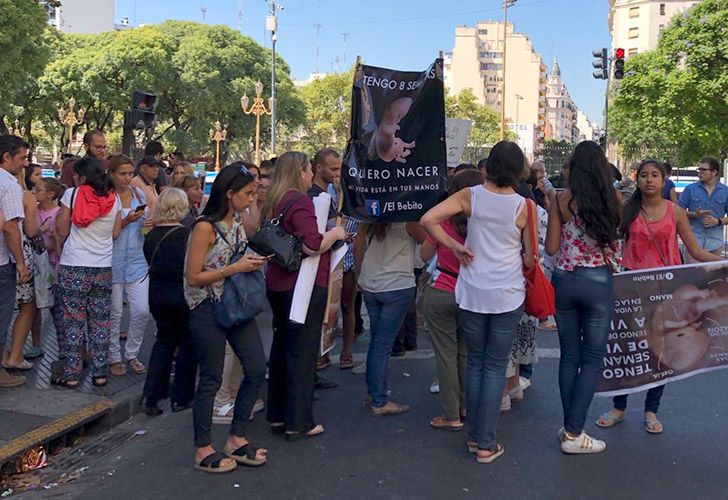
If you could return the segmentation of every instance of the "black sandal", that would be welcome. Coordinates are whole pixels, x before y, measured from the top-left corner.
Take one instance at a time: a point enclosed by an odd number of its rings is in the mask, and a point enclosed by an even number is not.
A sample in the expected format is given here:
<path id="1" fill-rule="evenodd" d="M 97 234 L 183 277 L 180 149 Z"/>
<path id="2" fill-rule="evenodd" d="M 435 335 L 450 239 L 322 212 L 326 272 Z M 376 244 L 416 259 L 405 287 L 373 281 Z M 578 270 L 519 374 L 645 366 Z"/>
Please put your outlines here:
<path id="1" fill-rule="evenodd" d="M 101 387 L 106 386 L 108 382 L 108 378 L 105 376 L 96 376 L 92 377 L 92 382 L 93 386 L 97 387 Z"/>
<path id="2" fill-rule="evenodd" d="M 260 459 L 256 459 L 259 449 L 254 447 L 251 443 L 247 443 L 236 450 L 231 452 L 223 451 L 226 456 L 235 460 L 236 462 L 245 466 L 254 467 L 260 466 L 266 463 L 267 460 L 266 456 Z"/>
<path id="3" fill-rule="evenodd" d="M 214 474 L 230 472 L 237 467 L 237 462 L 234 461 L 231 465 L 225 466 L 221 465 L 222 460 L 230 458 L 219 452 L 213 452 L 198 463 L 194 463 L 194 468 L 201 471 L 209 473 L 216 473 Z"/>
<path id="4" fill-rule="evenodd" d="M 80 385 L 80 381 L 67 379 L 62 375 L 55 375 L 50 377 L 50 382 L 52 385 L 56 385 L 62 388 L 69 389 L 77 389 Z"/>

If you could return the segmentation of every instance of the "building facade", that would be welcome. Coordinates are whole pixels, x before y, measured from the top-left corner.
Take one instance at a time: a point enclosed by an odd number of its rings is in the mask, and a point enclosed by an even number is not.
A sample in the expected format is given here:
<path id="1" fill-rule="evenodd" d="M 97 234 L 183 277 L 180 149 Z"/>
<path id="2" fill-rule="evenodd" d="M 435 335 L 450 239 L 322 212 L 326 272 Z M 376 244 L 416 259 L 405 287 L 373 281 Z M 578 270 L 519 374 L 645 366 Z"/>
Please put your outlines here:
<path id="1" fill-rule="evenodd" d="M 695 5 L 700 1 L 670 0 L 609 0 L 609 12 L 608 23 L 613 48 L 625 48 L 627 57 L 656 47 L 659 36 L 674 16 L 681 14 Z"/>
<path id="2" fill-rule="evenodd" d="M 63 0 L 59 1 L 39 0 L 40 4 L 45 8 L 49 19 L 49 23 L 63 33 L 88 34 L 95 34 L 115 30 L 114 20 L 115 8 L 114 0 Z"/>
<path id="3" fill-rule="evenodd" d="M 545 121 L 547 73 L 541 58 L 526 35 L 515 32 L 513 23 L 507 23 L 506 28 L 506 92 L 504 100 L 506 120 L 510 122 L 507 126 L 519 135 L 519 144 L 530 158 L 543 142 Z M 474 27 L 457 27 L 455 31 L 455 42 L 453 51 L 445 55 L 445 82 L 451 93 L 456 94 L 467 88 L 471 89 L 479 103 L 490 107 L 500 114 L 503 71 L 503 23 L 494 21 L 478 22 Z"/>
<path id="4" fill-rule="evenodd" d="M 576 126 L 577 126 L 579 137 L 577 142 L 588 140 L 597 141 L 602 133 L 599 125 L 589 120 L 586 114 L 580 110 L 577 110 Z"/>
<path id="5" fill-rule="evenodd" d="M 577 123 L 578 110 L 565 85 L 561 77 L 561 70 L 555 58 L 550 70 L 548 77 L 546 100 L 547 101 L 546 116 L 551 125 L 550 130 L 550 135 L 545 138 L 548 139 L 573 143 L 579 142 L 580 135 Z"/>

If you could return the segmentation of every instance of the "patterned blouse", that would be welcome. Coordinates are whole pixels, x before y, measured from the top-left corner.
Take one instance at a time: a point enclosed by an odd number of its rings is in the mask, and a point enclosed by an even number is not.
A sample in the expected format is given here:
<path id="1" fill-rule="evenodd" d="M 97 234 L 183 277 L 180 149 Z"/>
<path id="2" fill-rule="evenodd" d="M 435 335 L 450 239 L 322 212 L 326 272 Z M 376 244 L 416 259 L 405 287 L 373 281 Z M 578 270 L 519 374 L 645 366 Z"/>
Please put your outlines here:
<path id="1" fill-rule="evenodd" d="M 184 293 L 186 301 L 190 309 L 193 309 L 206 300 L 219 301 L 222 294 L 224 283 L 224 278 L 209 285 L 201 287 L 194 287 L 189 285 L 185 273 L 184 284 Z M 215 231 L 215 241 L 213 246 L 207 253 L 203 267 L 204 271 L 216 270 L 228 265 L 233 254 L 232 248 Z M 225 223 L 221 221 L 216 224 L 217 227 L 231 245 L 235 246 L 237 242 L 246 242 L 246 236 L 241 218 L 236 214 L 233 221 L 232 228 L 228 228 Z M 185 259 L 185 269 L 186 267 L 186 257 Z"/>
<path id="2" fill-rule="evenodd" d="M 586 234 L 578 217 L 574 216 L 562 226 L 562 232 L 560 248 L 558 253 L 555 257 L 555 267 L 565 271 L 572 271 L 579 267 L 595 267 L 608 266 L 613 269 L 620 264 L 620 243 L 616 241 L 609 246 L 602 249 L 593 238 Z"/>

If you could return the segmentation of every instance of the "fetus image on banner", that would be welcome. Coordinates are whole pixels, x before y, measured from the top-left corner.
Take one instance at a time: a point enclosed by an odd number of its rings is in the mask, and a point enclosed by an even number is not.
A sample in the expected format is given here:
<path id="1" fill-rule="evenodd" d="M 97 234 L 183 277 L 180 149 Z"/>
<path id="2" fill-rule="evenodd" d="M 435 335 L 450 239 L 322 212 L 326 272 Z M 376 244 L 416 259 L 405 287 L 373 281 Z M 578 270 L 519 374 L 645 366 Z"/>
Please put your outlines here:
<path id="1" fill-rule="evenodd" d="M 710 316 L 728 304 L 728 297 L 721 295 L 710 289 L 700 289 L 693 285 L 686 285 L 679 288 L 672 294 L 672 298 L 661 303 L 657 308 L 651 321 L 650 336 L 650 348 L 658 363 L 658 370 L 670 368 L 679 372 L 690 368 L 703 358 L 711 344 L 711 339 L 720 336 L 721 332 L 714 333 L 712 326 L 722 326 Z"/>
<path id="2" fill-rule="evenodd" d="M 408 113 L 413 102 L 413 99 L 408 97 L 402 97 L 393 101 L 388 107 L 376 131 L 372 144 L 379 158 L 386 162 L 395 161 L 401 163 L 406 163 L 406 157 L 411 154 L 410 149 L 415 147 L 415 141 L 405 142 L 394 134 L 400 129 L 399 123 Z"/>

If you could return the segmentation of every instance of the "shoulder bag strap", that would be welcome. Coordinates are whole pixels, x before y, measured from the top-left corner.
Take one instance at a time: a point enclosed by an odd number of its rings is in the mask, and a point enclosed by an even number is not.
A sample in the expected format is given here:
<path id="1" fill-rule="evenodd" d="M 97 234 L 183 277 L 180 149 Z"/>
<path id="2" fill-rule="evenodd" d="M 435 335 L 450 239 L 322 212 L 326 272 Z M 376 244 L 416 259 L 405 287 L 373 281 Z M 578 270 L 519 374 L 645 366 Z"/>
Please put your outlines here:
<path id="1" fill-rule="evenodd" d="M 557 209 L 558 214 L 560 221 L 562 225 L 566 223 L 565 219 L 563 215 L 559 200 L 559 195 L 561 194 L 557 192 L 555 198 Z"/>
<path id="2" fill-rule="evenodd" d="M 538 263 L 539 259 L 538 241 L 537 234 L 536 220 L 535 211 L 535 202 L 527 199 L 526 203 L 528 219 L 528 225 L 529 233 L 531 236 L 532 249 L 533 251 L 535 262 Z"/>
<path id="3" fill-rule="evenodd" d="M 69 217 L 72 215 L 75 197 L 76 195 L 77 187 L 74 187 L 72 193 L 70 201 L 69 212 L 70 210 Z"/>
<path id="4" fill-rule="evenodd" d="M 646 216 L 646 212 L 641 207 L 640 212 L 640 216 L 643 220 L 647 228 L 649 237 L 652 244 L 657 251 L 661 261 L 665 267 L 669 265 L 664 257 L 662 252 L 657 244 L 654 234 L 650 226 L 649 220 Z M 668 209 L 672 209 L 672 207 L 668 207 Z"/>
<path id="5" fill-rule="evenodd" d="M 179 229 L 180 229 L 184 226 L 177 226 L 165 233 L 160 239 L 155 247 L 155 248 L 150 259 L 149 266 L 151 270 L 152 264 L 153 266 L 154 259 L 162 243 L 166 238 Z"/>
<path id="6" fill-rule="evenodd" d="M 287 203 L 285 207 L 281 212 L 275 219 L 279 221 L 280 223 L 282 219 L 286 212 L 291 208 L 294 203 L 298 201 L 301 197 L 301 196 L 305 196 L 305 195 L 298 193 L 298 196 L 293 196 L 291 200 Z"/>

